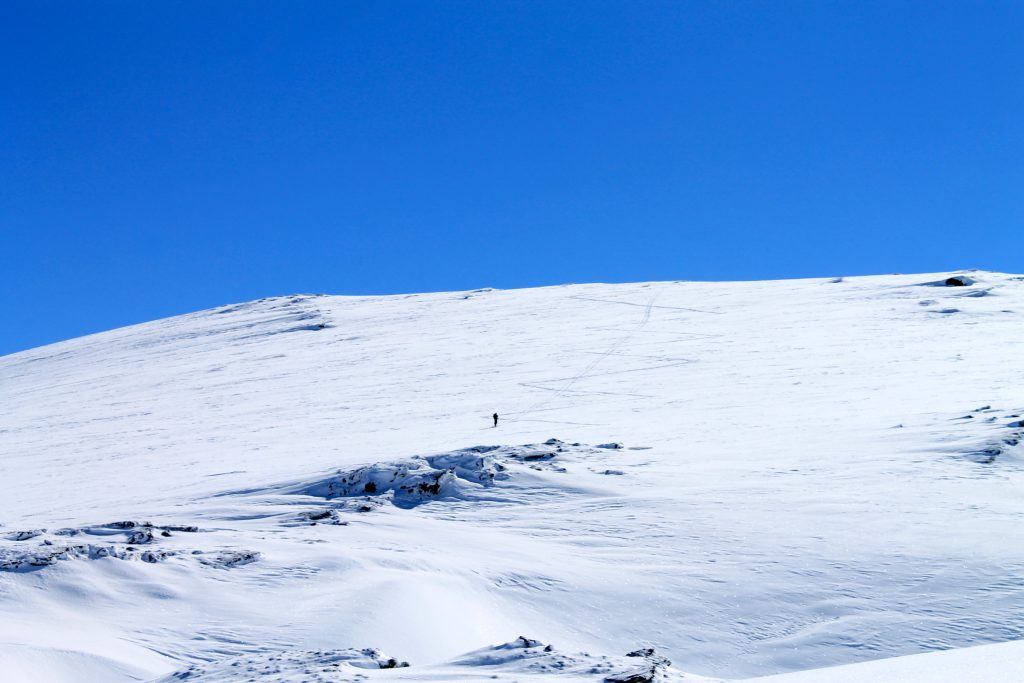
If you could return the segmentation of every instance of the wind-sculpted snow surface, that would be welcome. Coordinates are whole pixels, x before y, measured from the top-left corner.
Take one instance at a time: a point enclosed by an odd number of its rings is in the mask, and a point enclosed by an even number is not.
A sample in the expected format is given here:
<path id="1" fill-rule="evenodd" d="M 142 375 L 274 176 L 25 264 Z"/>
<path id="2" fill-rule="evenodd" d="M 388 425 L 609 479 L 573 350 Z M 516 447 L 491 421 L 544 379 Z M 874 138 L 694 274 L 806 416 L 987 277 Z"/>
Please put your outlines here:
<path id="1" fill-rule="evenodd" d="M 1013 411 L 995 409 L 987 404 L 960 418 L 960 422 L 975 421 L 989 428 L 983 441 L 974 448 L 965 452 L 968 458 L 980 464 L 994 464 L 998 458 L 1005 467 L 1024 466 L 1024 460 L 1020 456 L 1024 451 L 1021 447 L 1021 443 L 1024 438 L 1024 420 L 1020 419 L 1023 412 L 1020 408 Z M 965 432 L 972 434 L 979 429 L 968 426 Z"/>
<path id="2" fill-rule="evenodd" d="M 1024 376 L 1019 359 L 1024 318 L 1024 278 L 992 273 L 955 273 L 748 283 L 667 282 L 377 297 L 285 296 L 238 304 L 99 334 L 0 358 L 0 680 L 76 683 L 170 680 L 478 680 L 692 680 L 695 674 L 734 679 L 785 673 L 796 680 L 899 680 L 868 660 L 997 643 L 956 658 L 893 660 L 891 671 L 925 670 L 933 681 L 1022 681 L 1004 642 L 1024 639 Z M 359 668 L 393 657 L 407 668 Z"/>

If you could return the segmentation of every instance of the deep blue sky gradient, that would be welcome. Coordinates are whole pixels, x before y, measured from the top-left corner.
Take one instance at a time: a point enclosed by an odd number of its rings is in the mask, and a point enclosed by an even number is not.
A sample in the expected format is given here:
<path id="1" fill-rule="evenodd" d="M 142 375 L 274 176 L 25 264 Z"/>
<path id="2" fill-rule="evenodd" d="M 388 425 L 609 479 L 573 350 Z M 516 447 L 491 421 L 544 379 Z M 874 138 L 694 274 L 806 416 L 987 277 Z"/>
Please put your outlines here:
<path id="1" fill-rule="evenodd" d="M 294 292 L 385 293 L 602 281 L 777 278 L 976 268 L 1021 271 L 1024 212 L 1024 2 L 672 2 L 428 2 L 56 2 L 9 2 L 0 5 L 0 354 L 110 328 L 241 300 Z"/>

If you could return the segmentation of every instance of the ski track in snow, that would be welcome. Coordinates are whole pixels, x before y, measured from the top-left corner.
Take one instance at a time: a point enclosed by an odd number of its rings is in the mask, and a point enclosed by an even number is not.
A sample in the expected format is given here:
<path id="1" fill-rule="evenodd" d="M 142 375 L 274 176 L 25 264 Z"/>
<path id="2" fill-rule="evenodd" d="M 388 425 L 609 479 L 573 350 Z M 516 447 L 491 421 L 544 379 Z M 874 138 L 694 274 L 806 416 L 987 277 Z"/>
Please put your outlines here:
<path id="1" fill-rule="evenodd" d="M 235 304 L 0 357 L 0 679 L 45 681 L 426 680 L 676 680 L 731 679 L 797 672 L 774 680 L 880 680 L 904 666 L 931 680 L 1024 680 L 1010 661 L 1024 650 L 1009 644 L 878 662 L 868 660 L 1024 639 L 1024 397 L 1020 359 L 1024 281 L 1017 276 L 973 272 L 968 287 L 945 287 L 945 274 L 745 283 L 643 283 L 380 297 L 287 296 Z"/>

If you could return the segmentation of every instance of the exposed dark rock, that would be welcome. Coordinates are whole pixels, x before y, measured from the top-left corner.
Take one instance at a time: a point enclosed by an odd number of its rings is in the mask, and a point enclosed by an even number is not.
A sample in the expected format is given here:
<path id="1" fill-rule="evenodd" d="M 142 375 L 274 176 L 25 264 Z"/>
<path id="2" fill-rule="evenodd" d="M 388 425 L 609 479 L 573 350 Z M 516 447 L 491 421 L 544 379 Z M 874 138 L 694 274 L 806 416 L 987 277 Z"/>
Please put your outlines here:
<path id="1" fill-rule="evenodd" d="M 148 550 L 141 553 L 139 557 L 143 561 L 149 563 L 156 563 L 164 560 L 176 554 L 174 551 L 152 550 Z"/>
<path id="2" fill-rule="evenodd" d="M 539 641 L 534 639 L 527 638 L 523 636 L 519 636 L 516 640 L 509 643 L 509 647 L 520 648 L 530 648 L 542 646 L 544 644 Z"/>
<path id="3" fill-rule="evenodd" d="M 532 453 L 527 453 L 521 456 L 521 459 L 525 461 L 529 461 L 548 460 L 554 458 L 556 454 L 549 452 L 536 452 Z"/>
<path id="4" fill-rule="evenodd" d="M 121 521 L 118 521 L 105 525 L 109 528 L 120 529 L 125 530 L 139 528 L 150 528 L 154 525 L 149 522 Z"/>
<path id="5" fill-rule="evenodd" d="M 409 663 L 404 661 L 399 661 L 394 658 L 390 658 L 385 661 L 379 662 L 379 668 L 384 669 L 402 668 L 409 667 Z"/>
<path id="6" fill-rule="evenodd" d="M 147 528 L 134 531 L 129 534 L 127 541 L 130 544 L 146 544 L 153 541 L 153 534 L 151 530 Z"/>
<path id="7" fill-rule="evenodd" d="M 654 683 L 655 679 L 655 671 L 643 671 L 641 672 L 618 674 L 609 676 L 604 679 L 605 683 Z"/>

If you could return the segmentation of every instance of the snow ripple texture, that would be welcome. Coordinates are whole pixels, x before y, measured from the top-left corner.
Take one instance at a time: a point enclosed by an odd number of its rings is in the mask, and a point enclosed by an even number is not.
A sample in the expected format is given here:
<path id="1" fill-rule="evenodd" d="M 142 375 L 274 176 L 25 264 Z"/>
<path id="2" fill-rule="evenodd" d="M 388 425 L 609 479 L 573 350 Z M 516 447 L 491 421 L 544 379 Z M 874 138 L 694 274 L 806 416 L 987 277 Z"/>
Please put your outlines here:
<path id="1" fill-rule="evenodd" d="M 334 676 L 599 680 L 621 675 L 745 678 L 781 674 L 793 681 L 838 680 L 839 673 L 814 674 L 820 668 L 985 644 L 984 656 L 936 654 L 924 680 L 1021 680 L 1010 664 L 984 679 L 987 662 L 1024 661 L 996 643 L 1024 639 L 1024 378 L 1019 359 L 1024 316 L 1024 277 L 974 271 L 747 283 L 666 282 L 374 297 L 298 295 L 241 303 L 93 335 L 0 358 L 0 680 L 57 683 L 151 681 L 188 674 L 199 680 L 306 680 Z M 362 648 L 379 648 L 409 668 L 359 668 L 377 660 Z M 673 665 L 621 667 L 649 648 Z M 522 633 L 533 646 L 499 649 Z M 888 680 L 874 668 L 859 680 Z"/>

